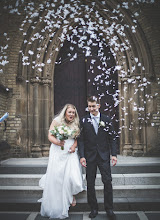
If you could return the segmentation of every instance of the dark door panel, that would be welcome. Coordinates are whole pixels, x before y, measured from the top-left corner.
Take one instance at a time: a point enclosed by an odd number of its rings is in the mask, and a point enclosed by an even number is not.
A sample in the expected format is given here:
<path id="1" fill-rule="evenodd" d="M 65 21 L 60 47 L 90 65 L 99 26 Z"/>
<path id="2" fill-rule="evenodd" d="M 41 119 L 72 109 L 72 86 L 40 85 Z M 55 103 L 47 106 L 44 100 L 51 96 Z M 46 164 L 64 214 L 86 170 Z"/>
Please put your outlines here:
<path id="1" fill-rule="evenodd" d="M 55 68 L 54 89 L 55 87 L 54 94 L 54 99 L 55 113 L 57 114 L 60 110 L 65 104 L 70 103 L 75 105 L 78 111 L 80 117 L 81 117 L 85 114 L 86 102 L 86 95 L 87 97 L 86 90 L 86 76 L 85 67 L 84 56 L 79 56 L 78 58 L 73 61 L 67 60 L 63 63 Z"/>
<path id="2" fill-rule="evenodd" d="M 70 42 L 66 41 L 60 51 L 57 60 L 55 69 L 54 86 L 54 101 L 55 115 L 62 109 L 65 104 L 70 103 L 75 105 L 78 111 L 80 117 L 86 114 L 85 110 L 87 106 L 87 97 L 91 95 L 97 95 L 101 97 L 101 112 L 105 114 L 111 116 L 115 130 L 118 135 L 119 127 L 119 110 L 118 105 L 115 105 L 115 97 L 116 97 L 118 101 L 118 96 L 114 95 L 117 93 L 118 87 L 118 75 L 116 71 L 114 71 L 115 67 L 115 61 L 108 47 L 104 48 L 104 55 L 106 58 L 106 62 L 102 62 L 98 54 L 99 47 L 91 47 L 92 55 L 85 57 L 83 50 L 81 49 L 75 44 L 74 45 Z M 76 58 L 72 60 L 72 56 L 76 55 Z M 117 137 L 118 145 L 119 143 L 119 138 Z"/>

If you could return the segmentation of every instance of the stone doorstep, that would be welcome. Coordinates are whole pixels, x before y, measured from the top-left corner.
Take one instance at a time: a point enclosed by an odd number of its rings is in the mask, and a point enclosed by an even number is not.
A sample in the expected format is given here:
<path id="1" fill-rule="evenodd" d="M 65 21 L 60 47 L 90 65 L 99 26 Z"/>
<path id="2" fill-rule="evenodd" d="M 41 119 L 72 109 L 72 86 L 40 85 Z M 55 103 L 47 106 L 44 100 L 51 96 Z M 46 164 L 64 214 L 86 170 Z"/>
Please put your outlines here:
<path id="1" fill-rule="evenodd" d="M 160 185 L 121 185 L 119 186 L 113 186 L 113 193 L 114 197 L 121 198 L 128 198 L 126 197 L 134 198 L 138 198 L 140 197 L 145 198 L 149 197 L 154 198 L 160 198 Z M 38 200 L 42 195 L 42 190 L 40 187 L 36 186 L 0 186 L 0 194 L 1 198 L 27 198 L 34 198 Z M 96 192 L 97 198 L 103 198 L 103 186 L 96 186 Z M 79 193 L 77 197 L 79 199 L 86 197 L 86 191 L 82 191 L 84 192 Z"/>
<path id="2" fill-rule="evenodd" d="M 112 180 L 113 186 L 120 185 L 160 185 L 160 173 L 148 173 L 146 174 L 112 174 Z M 42 174 L 0 174 L 0 185 L 3 186 L 38 186 L 39 182 L 39 180 L 42 176 Z M 97 186 L 103 185 L 101 179 L 101 175 L 99 174 L 97 174 L 96 183 Z M 83 178 L 85 179 L 85 174 L 83 174 Z M 86 179 L 85 182 L 86 184 Z"/>
<path id="3" fill-rule="evenodd" d="M 111 168 L 112 174 L 125 174 L 148 173 L 160 173 L 160 163 L 140 163 L 136 164 L 120 164 L 114 167 L 112 165 Z M 33 164 L 31 163 L 27 165 L 25 164 L 18 165 L 12 164 L 14 165 L 9 165 L 1 164 L 0 167 L 0 174 L 45 174 L 47 167 L 47 163 L 46 165 L 42 164 Z M 100 173 L 98 169 L 96 173 Z M 85 173 L 85 171 L 83 168 L 83 173 Z"/>
<path id="4" fill-rule="evenodd" d="M 140 157 L 126 156 L 118 155 L 117 158 L 118 158 L 118 162 L 116 166 L 122 165 L 137 164 L 154 164 L 152 163 L 160 164 L 160 158 L 158 157 Z M 47 165 L 48 161 L 48 157 L 42 157 L 40 158 L 12 158 L 1 161 L 1 164 L 6 166 L 11 165 L 11 166 L 18 165 L 22 166 L 24 165 L 28 165 L 32 164 L 33 166 L 38 165 Z"/>
<path id="5" fill-rule="evenodd" d="M 112 174 L 125 174 L 148 173 L 160 173 L 160 163 L 140 163 L 136 164 L 120 164 L 114 167 L 112 165 L 111 168 Z M 0 174 L 45 174 L 47 167 L 47 163 L 46 165 L 42 164 L 36 164 L 28 163 L 28 165 L 24 164 L 25 165 L 18 165 L 12 164 L 14 165 L 9 165 L 1 164 L 0 167 Z M 83 173 L 85 173 L 85 171 L 83 168 Z M 99 170 L 97 170 L 97 173 L 99 173 Z"/>

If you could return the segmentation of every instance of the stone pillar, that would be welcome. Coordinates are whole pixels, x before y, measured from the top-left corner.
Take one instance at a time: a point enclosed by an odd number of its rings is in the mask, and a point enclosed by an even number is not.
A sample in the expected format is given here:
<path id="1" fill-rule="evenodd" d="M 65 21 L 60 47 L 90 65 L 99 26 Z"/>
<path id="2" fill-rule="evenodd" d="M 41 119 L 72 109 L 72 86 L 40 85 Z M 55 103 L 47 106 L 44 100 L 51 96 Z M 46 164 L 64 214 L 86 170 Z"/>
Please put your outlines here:
<path id="1" fill-rule="evenodd" d="M 124 103 L 124 133 L 123 131 L 124 137 L 124 142 L 123 146 L 122 155 L 129 156 L 133 155 L 132 154 L 132 151 L 131 136 L 129 128 L 130 128 L 130 113 L 129 109 L 130 106 L 128 102 L 130 94 L 128 82 L 128 78 L 124 78 L 126 79 L 123 79 L 123 87 Z"/>
<path id="2" fill-rule="evenodd" d="M 132 93 L 133 101 L 132 106 L 133 124 L 133 134 L 132 132 L 133 138 L 133 150 L 132 155 L 135 156 L 142 156 L 144 152 L 143 151 L 143 145 L 142 141 L 143 135 L 143 129 L 140 129 L 140 127 L 141 127 L 139 118 L 138 113 L 140 105 L 140 92 L 138 87 L 139 83 L 137 79 L 135 79 L 135 82 L 133 87 L 132 88 Z"/>
<path id="3" fill-rule="evenodd" d="M 40 121 L 39 116 L 39 95 L 38 97 L 39 91 L 39 87 L 40 79 L 38 77 L 30 79 L 32 84 L 33 84 L 33 106 L 34 104 L 33 109 L 33 145 L 31 147 L 31 156 L 34 157 L 40 157 L 42 156 L 41 152 L 40 143 L 40 130 L 39 119 Z"/>
<path id="4" fill-rule="evenodd" d="M 50 144 L 48 140 L 48 132 L 50 124 L 49 119 L 49 110 L 50 94 L 50 90 L 51 80 L 46 78 L 43 78 L 41 84 L 42 82 L 43 88 L 43 99 L 42 103 L 43 113 L 42 117 L 43 119 L 43 126 L 42 133 L 43 131 L 42 137 L 43 135 L 42 152 L 42 156 L 48 156 L 49 152 L 49 148 Z"/>

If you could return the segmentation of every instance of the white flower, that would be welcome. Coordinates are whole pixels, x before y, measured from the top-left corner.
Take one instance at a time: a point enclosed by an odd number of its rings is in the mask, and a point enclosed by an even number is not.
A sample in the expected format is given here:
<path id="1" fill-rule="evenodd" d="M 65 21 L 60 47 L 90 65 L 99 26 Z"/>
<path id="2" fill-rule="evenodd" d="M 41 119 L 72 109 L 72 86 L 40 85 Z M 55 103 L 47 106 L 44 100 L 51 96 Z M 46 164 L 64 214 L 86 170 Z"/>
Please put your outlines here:
<path id="1" fill-rule="evenodd" d="M 99 124 L 99 128 L 100 126 L 105 127 L 105 125 L 104 121 L 100 121 Z"/>
<path id="2" fill-rule="evenodd" d="M 61 127 L 59 129 L 58 127 L 59 134 L 64 134 L 64 132 Z"/>
<path id="3" fill-rule="evenodd" d="M 68 136 L 71 136 L 72 132 L 72 130 L 68 130 Z"/>

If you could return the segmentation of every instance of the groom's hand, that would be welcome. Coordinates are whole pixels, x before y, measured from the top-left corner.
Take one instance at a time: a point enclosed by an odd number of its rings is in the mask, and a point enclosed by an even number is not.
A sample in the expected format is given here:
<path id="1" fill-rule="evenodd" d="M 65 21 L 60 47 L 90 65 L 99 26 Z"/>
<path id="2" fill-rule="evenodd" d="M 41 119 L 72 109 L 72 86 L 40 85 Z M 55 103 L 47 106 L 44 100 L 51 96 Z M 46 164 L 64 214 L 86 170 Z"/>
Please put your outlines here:
<path id="1" fill-rule="evenodd" d="M 117 157 L 113 156 L 112 157 L 112 164 L 114 167 L 117 163 Z"/>
<path id="2" fill-rule="evenodd" d="M 86 167 L 86 159 L 85 158 L 81 158 L 80 161 L 81 165 L 84 167 Z"/>

